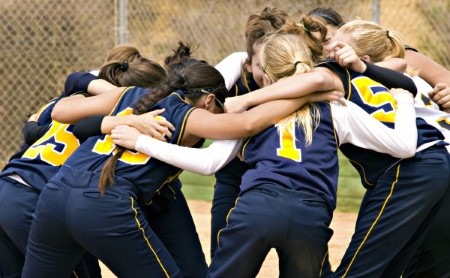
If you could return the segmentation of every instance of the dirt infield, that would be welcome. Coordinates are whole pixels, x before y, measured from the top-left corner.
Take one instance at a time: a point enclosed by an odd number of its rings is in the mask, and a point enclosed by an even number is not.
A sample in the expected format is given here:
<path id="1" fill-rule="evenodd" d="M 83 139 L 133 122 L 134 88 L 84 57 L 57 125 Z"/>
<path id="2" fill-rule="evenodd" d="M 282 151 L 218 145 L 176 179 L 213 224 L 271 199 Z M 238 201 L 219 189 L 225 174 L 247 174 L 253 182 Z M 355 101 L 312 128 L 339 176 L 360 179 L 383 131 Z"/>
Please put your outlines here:
<path id="1" fill-rule="evenodd" d="M 334 234 L 329 244 L 330 250 L 330 259 L 333 269 L 337 265 L 344 252 L 353 231 L 354 224 L 356 217 L 356 213 L 349 213 L 335 212 L 331 227 L 334 231 Z M 188 203 L 194 218 L 205 254 L 209 254 L 210 244 L 209 238 L 210 236 L 210 215 L 211 203 L 206 201 L 189 200 Z M 276 253 L 272 250 L 267 257 L 257 278 L 269 278 L 278 277 L 278 259 Z M 115 277 L 106 267 L 102 265 L 102 276 L 105 278 L 111 278 Z"/>

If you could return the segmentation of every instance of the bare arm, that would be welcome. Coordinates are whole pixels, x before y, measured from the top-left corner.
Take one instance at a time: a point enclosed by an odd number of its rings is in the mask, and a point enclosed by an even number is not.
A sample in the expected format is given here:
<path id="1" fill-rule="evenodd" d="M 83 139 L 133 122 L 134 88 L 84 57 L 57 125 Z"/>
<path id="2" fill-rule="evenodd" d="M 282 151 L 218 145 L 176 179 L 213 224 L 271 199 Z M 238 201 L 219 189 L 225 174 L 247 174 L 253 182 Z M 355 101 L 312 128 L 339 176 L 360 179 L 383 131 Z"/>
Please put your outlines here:
<path id="1" fill-rule="evenodd" d="M 184 138 L 191 136 L 202 138 L 215 139 L 232 139 L 252 136 L 275 124 L 280 120 L 299 109 L 304 103 L 332 100 L 342 97 L 342 94 L 332 95 L 326 92 L 322 92 L 308 95 L 300 98 L 284 99 L 267 102 L 257 106 L 247 111 L 240 113 L 213 114 L 203 109 L 195 109 L 188 118 L 186 125 L 185 137 L 183 137 L 183 146 L 185 143 Z"/>
<path id="2" fill-rule="evenodd" d="M 408 64 L 415 69 L 419 71 L 419 76 L 426 81 L 433 87 L 438 83 L 442 82 L 446 83 L 450 83 L 450 71 L 446 69 L 446 68 L 439 64 L 429 57 L 419 52 L 416 52 L 412 50 L 406 50 L 405 54 L 405 58 Z"/>
<path id="3" fill-rule="evenodd" d="M 52 112 L 52 119 L 62 123 L 75 123 L 79 120 L 90 116 L 99 115 L 107 115 L 111 111 L 123 92 L 124 88 L 115 87 L 105 90 L 102 86 L 104 85 L 103 80 L 99 79 L 91 82 L 89 86 L 89 93 L 93 92 L 97 93 L 101 91 L 103 93 L 90 97 L 85 97 L 81 95 L 77 95 L 61 99 L 55 106 Z M 99 87 L 96 87 L 97 81 L 99 81 Z"/>
<path id="4" fill-rule="evenodd" d="M 312 71 L 314 72 L 305 73 L 292 76 L 282 79 L 271 85 L 254 91 L 244 95 L 225 99 L 225 106 L 228 112 L 240 112 L 244 111 L 248 108 L 270 101 L 280 99 L 285 99 L 301 97 L 312 93 L 318 91 L 338 90 L 335 86 L 336 84 L 328 72 L 321 71 Z"/>

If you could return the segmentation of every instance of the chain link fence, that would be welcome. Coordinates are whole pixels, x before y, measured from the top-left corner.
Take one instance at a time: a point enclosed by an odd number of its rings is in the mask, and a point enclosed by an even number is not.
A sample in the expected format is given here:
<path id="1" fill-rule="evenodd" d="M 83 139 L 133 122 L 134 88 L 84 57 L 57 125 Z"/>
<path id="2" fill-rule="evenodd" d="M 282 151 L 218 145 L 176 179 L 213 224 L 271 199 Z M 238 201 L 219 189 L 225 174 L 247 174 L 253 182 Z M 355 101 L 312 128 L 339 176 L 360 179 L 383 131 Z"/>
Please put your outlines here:
<path id="1" fill-rule="evenodd" d="M 21 128 L 28 115 L 35 112 L 42 105 L 62 91 L 65 78 L 71 72 L 98 68 L 108 50 L 118 44 L 126 42 L 136 45 L 142 54 L 161 63 L 181 39 L 198 47 L 196 56 L 214 64 L 230 53 L 245 50 L 244 37 L 244 28 L 247 16 L 268 6 L 284 9 L 297 19 L 302 14 L 317 6 L 327 6 L 336 9 L 349 20 L 357 17 L 370 20 L 379 18 L 379 23 L 388 29 L 400 32 L 406 42 L 450 68 L 449 48 L 450 36 L 450 19 L 449 15 L 450 0 L 441 1 L 425 0 L 374 0 L 370 1 L 352 0 L 306 0 L 302 1 L 286 0 L 281 1 L 237 0 L 86 0 L 0 0 L 0 54 L 2 61 L 0 68 L 1 95 L 0 108 L 0 163 L 6 161 L 10 155 L 16 151 L 22 142 Z"/>

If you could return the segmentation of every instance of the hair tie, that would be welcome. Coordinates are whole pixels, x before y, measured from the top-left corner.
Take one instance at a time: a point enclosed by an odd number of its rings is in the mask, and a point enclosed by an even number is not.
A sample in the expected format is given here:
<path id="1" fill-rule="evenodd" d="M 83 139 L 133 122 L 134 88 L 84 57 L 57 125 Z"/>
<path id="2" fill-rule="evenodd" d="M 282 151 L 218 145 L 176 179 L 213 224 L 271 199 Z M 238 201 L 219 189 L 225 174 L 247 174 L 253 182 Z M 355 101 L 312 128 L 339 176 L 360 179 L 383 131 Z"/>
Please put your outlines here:
<path id="1" fill-rule="evenodd" d="M 297 65 L 303 62 L 299 61 L 296 61 L 294 64 L 294 68 L 296 69 Z"/>
<path id="2" fill-rule="evenodd" d="M 389 39 L 389 30 L 386 30 L 386 34 Z"/>
<path id="3" fill-rule="evenodd" d="M 310 31 L 304 26 L 303 22 L 298 23 L 300 24 L 304 31 L 308 33 Z"/>
<path id="4" fill-rule="evenodd" d="M 124 62 L 120 64 L 120 70 L 123 72 L 127 71 L 127 70 L 129 66 L 128 61 L 124 61 Z"/>
<path id="5" fill-rule="evenodd" d="M 302 23 L 302 26 L 305 32 L 309 33 L 309 31 Z"/>

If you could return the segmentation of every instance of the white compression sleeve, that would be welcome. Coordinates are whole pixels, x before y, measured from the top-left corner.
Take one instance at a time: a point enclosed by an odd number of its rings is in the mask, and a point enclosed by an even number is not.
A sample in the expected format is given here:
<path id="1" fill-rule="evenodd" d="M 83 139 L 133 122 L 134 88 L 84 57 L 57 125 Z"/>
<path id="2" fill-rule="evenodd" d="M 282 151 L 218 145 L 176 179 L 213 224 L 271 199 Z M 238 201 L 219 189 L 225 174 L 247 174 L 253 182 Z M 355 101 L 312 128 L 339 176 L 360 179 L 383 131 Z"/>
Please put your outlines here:
<path id="1" fill-rule="evenodd" d="M 224 77 L 227 90 L 230 90 L 232 87 L 240 77 L 243 65 L 248 56 L 246 52 L 236 52 L 231 54 L 218 63 L 215 67 L 222 75 Z"/>
<path id="2" fill-rule="evenodd" d="M 395 119 L 395 129 L 389 128 L 371 116 L 358 106 L 351 102 L 347 102 L 347 106 L 342 106 L 333 102 L 331 106 L 333 111 L 333 120 L 339 140 L 340 144 L 347 143 L 347 142 L 363 148 L 374 150 L 382 153 L 386 153 L 398 158 L 407 158 L 412 156 L 416 153 L 417 135 L 417 130 L 412 96 L 400 95 L 395 97 L 397 101 L 397 109 Z"/>
<path id="3" fill-rule="evenodd" d="M 160 141 L 145 135 L 141 135 L 136 142 L 135 149 L 152 157 L 182 169 L 202 175 L 211 175 L 221 168 L 234 158 L 242 145 L 243 139 L 235 140 L 221 140 L 213 141 L 209 147 L 199 149 L 181 146 Z"/>

